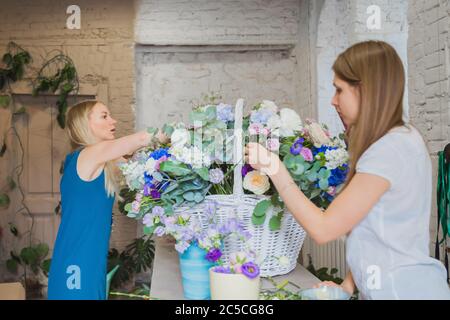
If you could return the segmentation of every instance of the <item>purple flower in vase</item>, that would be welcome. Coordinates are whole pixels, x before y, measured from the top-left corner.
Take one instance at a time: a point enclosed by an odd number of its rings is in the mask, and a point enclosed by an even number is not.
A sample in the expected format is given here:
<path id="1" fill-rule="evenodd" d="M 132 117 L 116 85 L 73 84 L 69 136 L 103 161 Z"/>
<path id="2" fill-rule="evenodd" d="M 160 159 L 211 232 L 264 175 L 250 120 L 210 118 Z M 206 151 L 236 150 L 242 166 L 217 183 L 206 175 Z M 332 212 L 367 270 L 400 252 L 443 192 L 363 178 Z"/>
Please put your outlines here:
<path id="1" fill-rule="evenodd" d="M 219 260 L 222 255 L 222 253 L 220 249 L 216 248 L 213 248 L 209 250 L 206 256 L 206 259 L 211 262 L 215 262 Z"/>
<path id="2" fill-rule="evenodd" d="M 229 267 L 223 266 L 218 266 L 214 267 L 213 271 L 217 273 L 224 273 L 229 274 L 231 273 L 231 269 Z"/>
<path id="3" fill-rule="evenodd" d="M 259 267 L 254 263 L 252 262 L 247 262 L 243 264 L 241 268 L 243 274 L 249 278 L 252 279 L 257 277 L 260 273 Z"/>
<path id="4" fill-rule="evenodd" d="M 246 164 L 242 167 L 241 172 L 243 177 L 245 177 L 247 174 L 248 173 L 254 170 L 249 164 Z"/>

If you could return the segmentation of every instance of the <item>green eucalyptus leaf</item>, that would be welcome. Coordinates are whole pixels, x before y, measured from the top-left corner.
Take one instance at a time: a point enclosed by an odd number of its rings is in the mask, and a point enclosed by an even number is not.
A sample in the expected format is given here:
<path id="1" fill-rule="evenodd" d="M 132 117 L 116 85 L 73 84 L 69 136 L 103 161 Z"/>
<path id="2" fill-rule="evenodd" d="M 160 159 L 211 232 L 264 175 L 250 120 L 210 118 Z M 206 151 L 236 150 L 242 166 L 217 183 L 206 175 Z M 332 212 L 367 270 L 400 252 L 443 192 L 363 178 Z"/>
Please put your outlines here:
<path id="1" fill-rule="evenodd" d="M 260 217 L 265 216 L 269 207 L 271 206 L 271 201 L 269 200 L 263 200 L 259 202 L 258 203 L 255 207 L 253 212 L 253 216 Z"/>
<path id="2" fill-rule="evenodd" d="M 170 173 L 176 176 L 183 176 L 188 174 L 192 172 L 191 171 L 185 164 L 179 162 L 169 161 L 171 160 L 163 162 L 160 164 L 160 171 L 163 172 Z"/>
<path id="3" fill-rule="evenodd" d="M 209 173 L 208 168 L 204 167 L 203 167 L 199 169 L 196 169 L 194 170 L 203 180 L 208 181 L 209 181 Z"/>
<path id="4" fill-rule="evenodd" d="M 203 201 L 204 199 L 204 195 L 200 192 L 195 192 L 194 195 L 194 201 L 197 203 L 199 203 Z"/>
<path id="5" fill-rule="evenodd" d="M 328 179 L 320 179 L 319 182 L 319 188 L 324 191 L 328 190 L 329 186 L 328 181 Z"/>
<path id="6" fill-rule="evenodd" d="M 266 215 L 260 216 L 258 216 L 252 215 L 252 218 L 251 219 L 253 224 L 256 225 L 263 225 L 265 221 L 266 217 Z"/>
<path id="7" fill-rule="evenodd" d="M 183 194 L 183 198 L 187 201 L 191 201 L 190 202 L 194 201 L 194 197 L 195 195 L 193 191 L 189 191 Z"/>
<path id="8" fill-rule="evenodd" d="M 179 186 L 180 185 L 176 182 L 171 182 L 167 188 L 165 189 L 164 193 L 169 193 L 174 190 L 176 190 Z"/>
<path id="9" fill-rule="evenodd" d="M 298 175 L 302 175 L 305 171 L 305 166 L 302 164 L 295 164 L 293 168 L 290 170 L 293 174 Z"/>
<path id="10" fill-rule="evenodd" d="M 275 231 L 280 230 L 281 226 L 281 215 L 275 215 L 273 216 L 272 216 L 269 222 L 269 228 L 271 231 Z"/>

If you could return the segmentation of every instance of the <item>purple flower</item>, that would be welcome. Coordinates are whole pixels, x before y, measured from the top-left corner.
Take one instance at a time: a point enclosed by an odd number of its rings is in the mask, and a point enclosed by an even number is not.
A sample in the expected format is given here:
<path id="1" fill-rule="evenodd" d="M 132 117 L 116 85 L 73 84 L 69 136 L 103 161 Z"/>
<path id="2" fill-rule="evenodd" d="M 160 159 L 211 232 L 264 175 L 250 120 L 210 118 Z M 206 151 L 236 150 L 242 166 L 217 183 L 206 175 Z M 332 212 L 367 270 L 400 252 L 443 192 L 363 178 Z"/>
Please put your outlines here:
<path id="1" fill-rule="evenodd" d="M 219 168 L 215 168 L 217 169 L 211 169 L 209 172 L 209 178 L 210 182 L 214 184 L 218 184 L 222 182 L 224 178 L 224 174 L 222 170 Z"/>
<path id="2" fill-rule="evenodd" d="M 230 274 L 231 272 L 231 271 L 230 267 L 221 266 L 218 266 L 214 267 L 213 271 L 219 273 L 223 273 Z"/>
<path id="3" fill-rule="evenodd" d="M 303 147 L 304 138 L 298 138 L 291 147 L 290 150 L 291 154 L 296 155 L 300 154 L 301 151 Z"/>
<path id="4" fill-rule="evenodd" d="M 152 189 L 150 193 L 151 197 L 154 199 L 160 199 L 161 195 L 156 189 Z"/>
<path id="5" fill-rule="evenodd" d="M 258 276 L 260 272 L 259 268 L 255 263 L 251 262 L 247 262 L 243 264 L 241 268 L 243 274 L 247 276 L 248 278 L 252 279 Z"/>
<path id="6" fill-rule="evenodd" d="M 164 227 L 160 226 L 159 226 L 154 230 L 154 234 L 159 237 L 164 235 L 165 234 L 165 230 Z"/>
<path id="7" fill-rule="evenodd" d="M 148 227 L 154 226 L 153 225 L 153 218 L 150 214 L 146 214 L 143 218 L 142 222 Z"/>
<path id="8" fill-rule="evenodd" d="M 254 170 L 249 164 L 246 164 L 242 167 L 241 172 L 243 177 L 245 177 L 246 176 L 248 172 L 250 172 Z"/>
<path id="9" fill-rule="evenodd" d="M 165 211 L 161 206 L 155 206 L 154 208 L 153 206 L 152 213 L 153 215 L 160 216 L 160 217 L 164 215 Z"/>
<path id="10" fill-rule="evenodd" d="M 209 250 L 206 256 L 206 259 L 211 262 L 215 262 L 219 260 L 222 255 L 222 253 L 220 249 L 216 248 L 213 248 Z"/>
<path id="11" fill-rule="evenodd" d="M 144 194 L 144 196 L 149 196 L 151 193 L 151 188 L 150 184 L 146 183 L 144 186 L 143 190 Z"/>

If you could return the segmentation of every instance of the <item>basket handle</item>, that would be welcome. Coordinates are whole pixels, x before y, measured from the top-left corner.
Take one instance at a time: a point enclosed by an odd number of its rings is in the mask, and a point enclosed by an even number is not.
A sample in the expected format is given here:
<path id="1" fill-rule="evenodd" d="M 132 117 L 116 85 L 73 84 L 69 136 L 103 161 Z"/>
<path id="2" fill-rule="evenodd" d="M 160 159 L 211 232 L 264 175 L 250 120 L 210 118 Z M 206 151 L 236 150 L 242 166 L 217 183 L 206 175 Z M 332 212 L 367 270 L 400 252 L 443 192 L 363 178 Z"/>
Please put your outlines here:
<path id="1" fill-rule="evenodd" d="M 233 191 L 233 195 L 237 195 L 239 196 L 244 194 L 243 189 L 242 183 L 243 183 L 242 177 L 243 157 L 243 132 L 242 128 L 243 116 L 243 112 L 244 100 L 241 98 L 237 100 L 235 108 L 234 136 L 233 160 L 233 164 L 235 164 L 234 175 Z"/>

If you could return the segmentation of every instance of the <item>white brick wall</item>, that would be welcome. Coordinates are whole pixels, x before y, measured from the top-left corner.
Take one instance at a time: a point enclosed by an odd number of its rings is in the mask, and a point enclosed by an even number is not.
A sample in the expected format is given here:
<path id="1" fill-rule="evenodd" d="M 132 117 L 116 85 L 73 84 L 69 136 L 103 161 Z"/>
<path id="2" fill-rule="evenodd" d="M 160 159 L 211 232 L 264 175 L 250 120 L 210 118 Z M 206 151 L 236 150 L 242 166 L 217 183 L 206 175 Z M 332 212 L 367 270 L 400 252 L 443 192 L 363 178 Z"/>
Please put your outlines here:
<path id="1" fill-rule="evenodd" d="M 343 130 L 342 125 L 330 102 L 334 92 L 332 84 L 333 74 L 331 67 L 338 54 L 354 43 L 371 39 L 382 40 L 388 42 L 396 49 L 404 64 L 407 73 L 407 40 L 408 36 L 407 19 L 408 0 L 395 1 L 381 0 L 350 0 L 346 1 L 332 0 L 327 0 L 323 7 L 318 24 L 317 42 L 316 46 L 317 58 L 317 87 L 319 119 L 329 125 L 332 132 L 337 133 Z M 372 5 L 379 6 L 381 14 L 381 28 L 377 30 L 368 30 L 367 25 L 367 19 L 371 16 L 367 12 L 367 8 Z M 404 117 L 408 120 L 408 98 L 406 89 L 404 101 Z"/>
<path id="2" fill-rule="evenodd" d="M 298 30 L 299 0 L 278 0 L 274 1 L 262 0 L 246 1 L 234 0 L 142 0 L 137 3 L 136 31 L 135 35 L 137 43 L 163 45 L 172 44 L 176 45 L 221 44 L 267 44 L 296 43 Z"/>
<path id="3" fill-rule="evenodd" d="M 437 170 L 437 152 L 443 149 L 446 144 L 450 142 L 450 100 L 449 96 L 450 58 L 450 1 L 445 0 L 421 1 L 415 0 L 410 2 L 408 13 L 409 29 L 408 54 L 410 88 L 409 86 L 410 112 L 412 123 L 420 130 L 426 141 L 433 161 L 433 199 L 435 199 Z M 436 201 L 433 201 L 432 215 L 430 223 L 431 243 L 430 247 L 433 254 L 436 234 L 437 218 Z"/>

